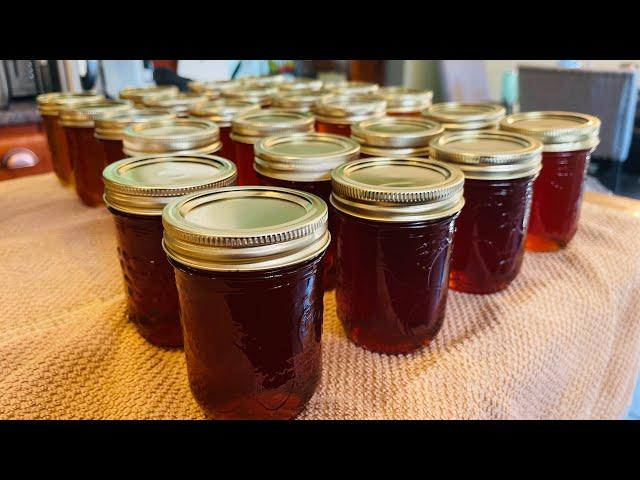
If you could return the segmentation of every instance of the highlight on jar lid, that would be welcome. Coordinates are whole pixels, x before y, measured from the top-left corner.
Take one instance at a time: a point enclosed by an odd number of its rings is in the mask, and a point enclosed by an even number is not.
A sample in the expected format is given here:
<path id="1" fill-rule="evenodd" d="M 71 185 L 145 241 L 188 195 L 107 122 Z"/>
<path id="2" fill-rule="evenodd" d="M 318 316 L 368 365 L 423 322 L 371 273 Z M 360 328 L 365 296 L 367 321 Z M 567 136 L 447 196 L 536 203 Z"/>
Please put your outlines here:
<path id="1" fill-rule="evenodd" d="M 333 93 L 340 94 L 363 94 L 374 93 L 379 89 L 379 85 L 370 82 L 358 81 L 340 81 L 336 82 L 330 82 L 325 84 L 325 89 Z"/>
<path id="2" fill-rule="evenodd" d="M 443 132 L 444 128 L 438 123 L 425 119 L 406 117 L 382 117 L 355 123 L 352 127 L 351 131 L 353 139 L 361 145 L 361 151 L 366 154 L 380 156 L 425 156 L 429 154 L 429 142 Z"/>
<path id="3" fill-rule="evenodd" d="M 46 115 L 57 116 L 62 108 L 71 104 L 90 103 L 96 102 L 105 99 L 104 95 L 91 91 L 85 92 L 53 92 L 41 94 L 36 97 L 38 108 L 41 115 Z"/>
<path id="4" fill-rule="evenodd" d="M 317 257 L 329 246 L 330 236 L 327 228 L 328 210 L 326 203 L 317 196 L 297 190 L 273 187 L 245 186 L 223 188 L 210 192 L 200 192 L 186 196 L 167 205 L 163 213 L 164 238 L 163 246 L 168 256 L 175 261 L 192 268 L 216 271 L 257 271 L 290 266 Z"/>
<path id="5" fill-rule="evenodd" d="M 157 96 L 166 96 L 177 95 L 179 91 L 178 87 L 174 85 L 150 85 L 152 86 L 136 87 L 129 87 L 122 89 L 119 93 L 119 98 L 132 101 L 135 105 L 142 105 L 144 97 Z"/>
<path id="6" fill-rule="evenodd" d="M 259 140 L 264 137 L 275 135 L 284 135 L 288 134 L 312 132 L 314 129 L 315 119 L 311 114 L 304 113 L 270 110 L 261 110 L 261 111 L 245 113 L 234 117 L 232 121 L 231 131 L 231 135 L 232 140 L 242 143 L 247 143 L 254 144 Z"/>
<path id="7" fill-rule="evenodd" d="M 470 130 L 492 128 L 497 126 L 499 121 L 505 116 L 506 112 L 505 108 L 497 104 L 481 103 L 446 102 L 433 104 L 423 111 L 423 116 L 442 124 L 445 130 Z"/>
<path id="8" fill-rule="evenodd" d="M 278 86 L 288 80 L 284 75 L 279 74 L 277 75 L 251 76 L 240 77 L 238 80 L 244 86 L 253 88 L 274 87 Z"/>
<path id="9" fill-rule="evenodd" d="M 219 127 L 214 122 L 193 118 L 178 118 L 170 120 L 154 121 L 129 125 L 123 132 L 123 152 L 128 155 L 134 156 L 157 153 L 201 153 L 208 154 L 213 153 L 221 148 Z"/>
<path id="10" fill-rule="evenodd" d="M 161 110 L 151 109 L 132 109 L 126 111 L 101 115 L 95 118 L 95 137 L 99 139 L 108 140 L 122 140 L 125 128 L 131 124 L 136 123 L 140 123 L 157 120 L 166 120 L 176 118 L 175 114 Z"/>
<path id="11" fill-rule="evenodd" d="M 497 180 L 519 178 L 537 175 L 541 168 L 542 152 L 542 144 L 535 138 L 510 132 L 495 130 L 480 130 L 476 131 L 447 132 L 431 142 L 431 158 L 454 164 L 464 172 L 466 178 L 473 179 L 493 179 Z"/>
<path id="12" fill-rule="evenodd" d="M 403 87 L 392 86 L 394 87 L 383 87 L 378 90 L 377 94 L 384 98 L 387 102 L 387 112 L 392 113 L 408 113 L 419 112 L 430 106 L 433 96 L 433 91 L 429 90 L 421 90 Z"/>
<path id="13" fill-rule="evenodd" d="M 322 97 L 313 105 L 311 109 L 318 119 L 329 123 L 352 124 L 352 123 L 373 118 L 384 116 L 387 103 L 382 97 L 371 94 L 357 94 L 353 95 L 331 94 Z"/>
<path id="14" fill-rule="evenodd" d="M 131 103 L 127 101 L 123 101 L 105 99 L 90 103 L 72 103 L 68 104 L 61 109 L 59 114 L 61 125 L 67 127 L 76 127 L 89 128 L 94 127 L 96 118 L 103 115 L 121 112 L 131 110 L 133 107 Z"/>
<path id="15" fill-rule="evenodd" d="M 234 185 L 237 175 L 235 163 L 221 157 L 201 154 L 187 155 L 178 154 L 176 155 L 155 155 L 127 158 L 108 165 L 103 171 L 104 191 L 104 200 L 107 205 L 118 211 L 140 215 L 161 215 L 164 207 L 173 200 L 189 193 Z"/>
<path id="16" fill-rule="evenodd" d="M 270 86 L 263 87 L 253 86 L 242 86 L 237 88 L 226 90 L 222 92 L 223 97 L 233 98 L 238 100 L 247 101 L 258 104 L 265 107 L 270 105 L 272 97 L 277 94 L 278 90 L 276 87 Z"/>
<path id="17" fill-rule="evenodd" d="M 189 107 L 206 102 L 208 100 L 207 96 L 199 93 L 191 92 L 181 92 L 177 94 L 165 96 L 155 95 L 147 96 L 143 97 L 143 101 L 144 105 L 151 108 L 160 109 L 169 112 L 175 113 L 179 115 L 186 114 Z"/>
<path id="18" fill-rule="evenodd" d="M 192 81 L 187 84 L 188 89 L 195 92 L 199 93 L 203 93 L 208 95 L 212 92 L 220 93 L 223 91 L 235 88 L 237 88 L 242 84 L 237 80 L 214 80 L 212 81 Z"/>
<path id="19" fill-rule="evenodd" d="M 362 159 L 346 163 L 332 171 L 332 186 L 331 203 L 336 209 L 353 216 L 381 222 L 409 222 L 429 220 L 451 216 L 460 211 L 464 205 L 463 192 L 464 176 L 461 170 L 452 165 L 435 160 L 410 157 L 380 157 Z"/>
<path id="20" fill-rule="evenodd" d="M 501 130 L 514 132 L 534 137 L 538 139 L 544 144 L 543 151 L 554 152 L 571 151 L 595 148 L 599 143 L 599 133 L 601 122 L 597 117 L 588 114 L 559 111 L 539 111 L 535 112 L 524 112 L 510 115 L 504 118 L 500 123 Z"/>
<path id="21" fill-rule="evenodd" d="M 323 83 L 321 80 L 317 79 L 302 77 L 290 77 L 283 82 L 278 84 L 278 88 L 281 92 L 304 91 L 319 91 L 323 88 Z"/>
<path id="22" fill-rule="evenodd" d="M 331 179 L 331 170 L 344 163 L 358 158 L 360 148 L 358 144 L 350 139 L 339 135 L 319 133 L 303 133 L 298 134 L 266 137 L 255 145 L 255 158 L 254 167 L 257 172 L 265 176 L 282 180 L 306 182 L 317 181 L 327 181 Z"/>
<path id="23" fill-rule="evenodd" d="M 272 98 L 272 107 L 276 109 L 299 112 L 303 112 L 307 113 L 311 112 L 313 104 L 323 97 L 329 95 L 325 92 L 319 91 L 282 91 Z"/>
<path id="24" fill-rule="evenodd" d="M 223 98 L 194 105 L 189 108 L 188 113 L 193 116 L 198 117 L 212 121 L 216 123 L 221 127 L 229 127 L 234 116 L 250 112 L 260 111 L 260 105 L 251 102 L 229 98 Z"/>

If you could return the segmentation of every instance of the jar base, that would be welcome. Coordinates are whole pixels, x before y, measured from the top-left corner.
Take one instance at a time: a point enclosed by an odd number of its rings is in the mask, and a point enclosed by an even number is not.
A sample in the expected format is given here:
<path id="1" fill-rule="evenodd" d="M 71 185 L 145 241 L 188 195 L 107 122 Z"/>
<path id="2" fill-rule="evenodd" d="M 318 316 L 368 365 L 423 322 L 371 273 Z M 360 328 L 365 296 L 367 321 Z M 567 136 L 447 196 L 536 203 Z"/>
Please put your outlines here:
<path id="1" fill-rule="evenodd" d="M 347 333 L 348 338 L 356 345 L 366 350 L 376 353 L 393 355 L 408 354 L 416 351 L 428 346 L 432 339 L 426 339 L 419 343 L 411 342 L 399 343 L 391 344 L 387 343 L 371 342 L 363 339 L 359 329 L 353 329 Z"/>
<path id="2" fill-rule="evenodd" d="M 175 328 L 156 329 L 153 333 L 142 327 L 139 318 L 129 314 L 129 320 L 135 325 L 138 332 L 146 341 L 156 346 L 166 348 L 183 348 L 183 341 L 182 332 L 175 332 Z"/>
<path id="3" fill-rule="evenodd" d="M 551 252 L 561 250 L 567 246 L 568 242 L 562 242 L 558 240 L 554 240 L 549 238 L 537 235 L 528 234 L 526 238 L 525 246 L 525 250 L 531 252 Z"/>
<path id="4" fill-rule="evenodd" d="M 452 290 L 463 293 L 481 295 L 487 295 L 499 292 L 505 290 L 510 285 L 511 281 L 502 282 L 488 286 L 485 285 L 481 288 L 470 285 L 468 282 L 452 273 L 449 279 L 449 288 Z"/>

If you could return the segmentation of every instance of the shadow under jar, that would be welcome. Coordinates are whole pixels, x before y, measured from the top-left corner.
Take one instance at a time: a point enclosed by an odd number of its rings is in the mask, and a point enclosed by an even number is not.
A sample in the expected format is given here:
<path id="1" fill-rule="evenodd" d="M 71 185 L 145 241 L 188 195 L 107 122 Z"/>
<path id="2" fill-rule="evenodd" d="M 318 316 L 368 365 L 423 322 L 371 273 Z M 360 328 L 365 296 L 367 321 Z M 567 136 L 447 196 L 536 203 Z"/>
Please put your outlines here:
<path id="1" fill-rule="evenodd" d="M 331 202 L 335 210 L 336 264 L 337 279 L 336 290 L 337 313 L 349 338 L 358 345 L 374 352 L 393 354 L 409 353 L 429 344 L 443 325 L 448 289 L 449 265 L 455 220 L 464 203 L 462 194 L 464 179 L 462 172 L 455 167 L 436 161 L 407 157 L 362 159 L 344 164 L 333 171 Z"/>
<path id="2" fill-rule="evenodd" d="M 346 162 L 358 159 L 359 145 L 352 140 L 339 135 L 313 133 L 268 137 L 255 144 L 255 156 L 254 167 L 261 185 L 282 187 L 300 190 L 317 195 L 329 205 L 331 190 L 331 170 Z M 332 290 L 335 286 L 334 243 L 328 248 L 326 256 L 323 281 L 325 290 Z M 329 229 L 334 239 L 333 212 L 329 211 Z"/>
<path id="3" fill-rule="evenodd" d="M 103 205 L 103 191 L 102 172 L 107 164 L 106 156 L 102 145 L 95 135 L 95 118 L 105 114 L 126 111 L 132 108 L 130 102 L 110 100 L 102 100 L 98 102 L 68 105 L 60 113 L 60 121 L 65 131 L 70 159 L 74 169 L 75 187 L 80 200 L 86 205 L 93 207 Z"/>
<path id="4" fill-rule="evenodd" d="M 174 267 L 180 303 L 188 376 L 193 395 L 208 416 L 221 419 L 291 419 L 302 411 L 314 393 L 321 377 L 321 341 L 323 314 L 322 259 L 330 240 L 327 224 L 327 205 L 319 197 L 304 192 L 273 187 L 252 186 L 225 188 L 212 192 L 189 195 L 168 205 L 163 212 L 165 250 Z"/>
<path id="5" fill-rule="evenodd" d="M 444 102 L 433 104 L 421 112 L 424 117 L 439 123 L 443 126 L 445 131 L 478 130 L 497 129 L 499 121 L 506 115 L 506 109 L 500 105 L 487 103 Z"/>
<path id="6" fill-rule="evenodd" d="M 351 138 L 360 144 L 361 150 L 361 157 L 428 157 L 430 152 L 430 142 L 444 131 L 440 124 L 426 119 L 418 118 L 392 117 L 388 116 L 360 122 L 353 125 Z"/>
<path id="7" fill-rule="evenodd" d="M 541 168 L 542 144 L 534 138 L 508 132 L 494 131 L 447 132 L 431 143 L 433 159 L 453 164 L 462 170 L 465 176 L 464 195 L 466 203 L 456 223 L 449 285 L 452 289 L 468 293 L 489 294 L 505 289 L 516 277 L 520 271 L 524 255 L 525 238 L 529 221 L 534 182 Z"/>
<path id="8" fill-rule="evenodd" d="M 68 150 L 67 139 L 59 118 L 59 113 L 61 108 L 72 103 L 79 104 L 86 103 L 90 103 L 102 100 L 105 96 L 91 92 L 83 92 L 79 93 L 63 92 L 53 92 L 42 94 L 37 96 L 38 109 L 42 119 L 52 160 L 53 170 L 61 184 L 68 186 L 72 185 L 74 181 L 73 176 L 73 169 Z"/>
<path id="9" fill-rule="evenodd" d="M 529 229 L 526 241 L 526 250 L 540 252 L 555 251 L 566 247 L 577 232 L 586 174 L 591 155 L 599 143 L 600 120 L 596 117 L 580 113 L 553 111 L 542 111 L 538 112 L 525 112 L 507 116 L 500 124 L 502 130 L 521 133 L 537 138 L 543 143 L 542 170 L 535 183 Z"/>
<path id="10" fill-rule="evenodd" d="M 128 303 L 128 317 L 143 337 L 152 344 L 165 347 L 178 347 L 182 345 L 182 334 L 180 322 L 178 297 L 173 269 L 169 263 L 162 247 L 163 228 L 162 223 L 162 210 L 169 202 L 189 193 L 229 186 L 235 184 L 236 174 L 235 166 L 229 161 L 220 157 L 205 155 L 154 155 L 124 159 L 107 166 L 104 171 L 105 195 L 104 200 L 113 216 L 117 233 L 119 258 L 124 278 Z"/>
<path id="11" fill-rule="evenodd" d="M 391 86 L 393 87 L 382 87 L 376 93 L 387 101 L 386 115 L 390 116 L 411 117 L 422 117 L 422 111 L 431 105 L 433 96 L 433 91 L 429 90 L 421 90 L 403 87 Z"/>
<path id="12" fill-rule="evenodd" d="M 178 86 L 172 85 L 149 85 L 151 86 L 137 87 L 129 87 L 122 89 L 119 93 L 119 97 L 124 100 L 127 100 L 133 103 L 136 108 L 145 108 L 144 101 L 145 96 L 148 99 L 154 96 L 165 97 L 179 94 Z"/>
<path id="13" fill-rule="evenodd" d="M 234 116 L 252 112 L 260 111 L 260 105 L 251 102 L 226 98 L 222 98 L 193 106 L 189 109 L 189 115 L 211 121 L 217 124 L 220 130 L 220 138 L 222 145 L 218 153 L 222 157 L 229 159 L 235 162 L 235 147 L 230 137 L 231 129 L 231 122 Z"/>
<path id="14" fill-rule="evenodd" d="M 251 112 L 235 116 L 232 121 L 230 137 L 234 143 L 234 157 L 238 170 L 238 185 L 260 185 L 259 180 L 253 166 L 254 160 L 254 145 L 264 138 L 270 136 L 314 132 L 314 118 L 311 114 L 282 111 L 263 110 L 255 112 Z"/>
<path id="15" fill-rule="evenodd" d="M 318 101 L 312 105 L 311 109 L 316 118 L 316 130 L 321 133 L 329 133 L 351 137 L 351 125 L 358 122 L 384 116 L 387 103 L 382 97 L 372 94 L 332 94 L 321 97 Z"/>

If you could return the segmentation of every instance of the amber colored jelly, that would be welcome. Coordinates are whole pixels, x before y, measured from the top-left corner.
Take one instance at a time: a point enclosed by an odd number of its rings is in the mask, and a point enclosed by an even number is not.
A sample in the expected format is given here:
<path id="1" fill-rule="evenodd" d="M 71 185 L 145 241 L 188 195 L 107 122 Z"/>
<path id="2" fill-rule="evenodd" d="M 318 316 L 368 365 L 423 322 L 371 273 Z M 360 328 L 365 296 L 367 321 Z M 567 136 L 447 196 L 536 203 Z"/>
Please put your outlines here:
<path id="1" fill-rule="evenodd" d="M 328 133 L 340 135 L 347 137 L 351 137 L 351 128 L 350 124 L 344 124 L 330 123 L 326 122 L 316 119 L 315 128 L 317 132 L 322 133 Z"/>
<path id="2" fill-rule="evenodd" d="M 42 118 L 47 138 L 49 149 L 51 153 L 54 172 L 59 180 L 64 185 L 71 185 L 73 182 L 73 168 L 70 159 L 65 133 L 57 115 L 42 115 Z"/>
<path id="3" fill-rule="evenodd" d="M 524 245 L 528 222 L 535 175 L 530 177 L 502 180 L 466 179 L 464 189 L 465 205 L 456 223 L 449 287 L 455 290 L 477 294 L 487 294 L 499 291 L 507 287 L 520 271 L 524 255 Z"/>
<path id="4" fill-rule="evenodd" d="M 231 129 L 230 125 L 225 127 L 220 126 L 220 140 L 222 144 L 221 149 L 216 154 L 222 157 L 234 161 L 235 153 L 235 149 L 234 144 L 230 137 Z"/>
<path id="5" fill-rule="evenodd" d="M 233 160 L 238 170 L 238 186 L 251 185 L 259 185 L 260 182 L 253 167 L 254 157 L 254 148 L 253 144 L 247 143 L 236 142 L 234 142 L 234 156 Z"/>
<path id="6" fill-rule="evenodd" d="M 593 149 L 564 152 L 543 152 L 543 168 L 535 183 L 529 228 L 526 240 L 526 250 L 540 252 L 558 250 L 567 246 L 577 231 L 584 186 L 584 181 L 590 158 Z"/>
<path id="7" fill-rule="evenodd" d="M 102 171 L 106 165 L 106 159 L 104 150 L 99 140 L 94 137 L 94 128 L 88 127 L 63 127 L 67 138 L 70 157 L 74 170 L 76 192 L 84 204 L 90 206 L 98 206 L 104 204 L 102 199 L 103 193 Z"/>
<path id="8" fill-rule="evenodd" d="M 105 156 L 106 165 L 110 164 L 117 161 L 128 157 L 123 151 L 123 144 L 121 140 L 100 139 L 101 144 L 102 144 Z"/>
<path id="9" fill-rule="evenodd" d="M 387 116 L 400 117 L 405 117 L 422 118 L 422 111 L 404 112 L 395 112 L 389 111 L 387 110 L 386 114 Z"/>
<path id="10" fill-rule="evenodd" d="M 128 313 L 129 319 L 145 339 L 156 345 L 167 347 L 178 347 L 182 345 L 182 334 L 180 322 L 178 294 L 176 288 L 173 268 L 169 263 L 162 247 L 163 228 L 161 215 L 133 215 L 109 208 L 115 221 L 118 245 L 118 255 L 124 278 L 128 301 Z"/>

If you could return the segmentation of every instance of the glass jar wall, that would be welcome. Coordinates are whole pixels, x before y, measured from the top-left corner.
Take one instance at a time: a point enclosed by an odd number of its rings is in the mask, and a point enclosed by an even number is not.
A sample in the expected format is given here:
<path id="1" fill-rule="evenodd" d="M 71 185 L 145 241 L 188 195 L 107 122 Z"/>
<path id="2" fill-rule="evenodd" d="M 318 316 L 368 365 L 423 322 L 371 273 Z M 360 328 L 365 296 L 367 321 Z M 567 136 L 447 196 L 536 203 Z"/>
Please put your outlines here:
<path id="1" fill-rule="evenodd" d="M 316 117 L 316 130 L 321 133 L 330 133 L 349 137 L 351 134 L 351 125 L 357 122 L 384 116 L 387 103 L 382 97 L 370 94 L 355 94 L 349 95 L 333 94 L 324 96 L 315 103 L 311 108 L 313 113 Z"/>
<path id="2" fill-rule="evenodd" d="M 386 114 L 390 116 L 401 116 L 418 117 L 422 116 L 422 111 L 431 105 L 433 94 L 432 90 L 421 90 L 397 86 L 395 87 L 382 87 L 376 93 L 387 101 L 387 105 Z"/>
<path id="3" fill-rule="evenodd" d="M 442 125 L 446 131 L 475 130 L 496 129 L 500 120 L 505 116 L 506 112 L 505 108 L 496 104 L 480 103 L 446 102 L 444 103 L 437 103 L 430 106 L 423 110 L 423 116 Z"/>

